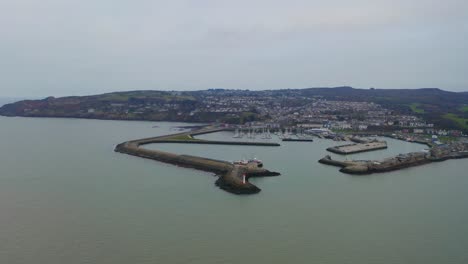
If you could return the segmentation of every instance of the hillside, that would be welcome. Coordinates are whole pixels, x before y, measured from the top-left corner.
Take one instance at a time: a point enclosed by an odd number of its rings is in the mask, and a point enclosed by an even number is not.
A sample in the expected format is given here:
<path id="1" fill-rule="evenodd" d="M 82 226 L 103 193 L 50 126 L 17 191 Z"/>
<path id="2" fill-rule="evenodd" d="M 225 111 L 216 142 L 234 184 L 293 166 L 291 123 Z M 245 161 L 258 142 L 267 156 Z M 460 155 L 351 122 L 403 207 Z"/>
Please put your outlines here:
<path id="1" fill-rule="evenodd" d="M 274 103 L 278 103 L 284 106 L 299 106 L 307 104 L 312 100 L 324 99 L 338 101 L 374 102 L 402 114 L 414 114 L 442 127 L 467 129 L 468 113 L 465 109 L 468 105 L 468 92 L 450 92 L 435 88 L 413 89 L 358 89 L 350 87 L 337 87 L 335 88 L 317 88 L 295 89 L 269 90 L 258 91 L 215 89 L 177 92 L 173 91 L 136 91 L 108 93 L 99 95 L 64 97 L 58 98 L 50 97 L 40 100 L 25 100 L 0 107 L 0 115 L 9 116 L 52 117 L 68 117 L 106 119 L 169 121 L 208 122 L 218 121 L 235 123 L 262 119 L 268 116 L 264 113 L 260 113 L 258 106 L 262 104 L 266 105 Z M 221 98 L 231 98 L 225 111 L 220 110 L 213 111 L 213 104 Z"/>

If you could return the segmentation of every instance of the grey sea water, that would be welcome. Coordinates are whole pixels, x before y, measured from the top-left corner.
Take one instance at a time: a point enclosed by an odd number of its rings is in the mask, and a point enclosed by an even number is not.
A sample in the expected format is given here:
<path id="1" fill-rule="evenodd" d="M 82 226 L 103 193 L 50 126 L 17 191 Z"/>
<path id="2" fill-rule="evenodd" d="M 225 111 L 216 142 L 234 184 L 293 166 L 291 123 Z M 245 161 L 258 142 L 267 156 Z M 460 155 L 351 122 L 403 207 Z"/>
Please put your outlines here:
<path id="1" fill-rule="evenodd" d="M 284 142 L 281 147 L 250 147 L 167 144 L 147 146 L 175 152 L 229 160 L 256 157 L 263 160 L 267 168 L 281 172 L 279 177 L 251 179 L 262 191 L 258 195 L 236 196 L 218 189 L 214 184 L 216 179 L 212 174 L 165 164 L 113 152 L 113 147 L 122 141 L 174 132 L 173 127 L 188 124 L 64 119 L 0 118 L 0 263 L 18 264 L 41 263 L 55 264 L 70 263 L 142 263 L 257 263 L 374 263 L 379 264 L 402 263 L 468 263 L 468 164 L 467 160 L 452 160 L 389 173 L 366 176 L 351 176 L 340 173 L 337 168 L 316 163 L 318 159 L 327 154 L 325 148 L 340 143 L 319 139 L 314 142 Z M 422 150 L 426 146 L 388 139 L 389 149 L 347 156 L 354 159 L 373 158 L 378 159 L 403 152 Z M 222 132 L 199 137 L 232 140 L 232 133 Z"/>

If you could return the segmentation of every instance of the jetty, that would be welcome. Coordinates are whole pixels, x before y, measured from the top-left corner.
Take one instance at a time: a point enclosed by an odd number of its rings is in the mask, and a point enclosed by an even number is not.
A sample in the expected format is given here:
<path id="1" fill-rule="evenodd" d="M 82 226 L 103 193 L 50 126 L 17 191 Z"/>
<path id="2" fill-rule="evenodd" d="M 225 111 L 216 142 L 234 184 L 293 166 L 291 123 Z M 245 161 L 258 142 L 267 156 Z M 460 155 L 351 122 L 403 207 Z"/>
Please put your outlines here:
<path id="1" fill-rule="evenodd" d="M 287 142 L 313 142 L 313 139 L 305 138 L 283 138 L 282 141 Z"/>
<path id="2" fill-rule="evenodd" d="M 244 165 L 236 164 L 226 161 L 188 155 L 181 155 L 163 151 L 146 149 L 147 148 L 141 147 L 148 144 L 163 143 L 204 144 L 229 145 L 256 146 L 270 147 L 281 146 L 277 143 L 259 142 L 214 141 L 197 139 L 193 136 L 211 133 L 227 130 L 225 128 L 213 127 L 205 127 L 197 130 L 155 137 L 127 141 L 117 145 L 115 151 L 121 153 L 154 160 L 188 168 L 192 168 L 200 170 L 214 173 L 219 176 L 215 184 L 220 188 L 231 193 L 238 194 L 251 194 L 261 192 L 260 188 L 247 181 L 250 177 L 273 176 L 281 175 L 277 172 L 273 172 L 258 166 L 254 163 L 249 163 Z"/>
<path id="3" fill-rule="evenodd" d="M 338 154 L 344 154 L 342 155 L 357 153 L 371 151 L 375 150 L 386 149 L 387 147 L 387 142 L 385 141 L 371 140 L 373 141 L 360 141 L 363 143 L 357 143 L 338 146 L 327 148 L 328 151 Z"/>
<path id="4" fill-rule="evenodd" d="M 344 173 L 353 174 L 367 174 L 391 171 L 425 164 L 433 162 L 438 162 L 450 159 L 455 159 L 468 158 L 468 142 L 456 142 L 442 146 L 434 146 L 427 152 L 415 152 L 404 154 L 402 154 L 379 161 L 375 160 L 362 160 L 342 161 L 334 160 L 328 155 L 318 161 L 321 163 L 334 166 L 341 167 L 340 171 Z"/>

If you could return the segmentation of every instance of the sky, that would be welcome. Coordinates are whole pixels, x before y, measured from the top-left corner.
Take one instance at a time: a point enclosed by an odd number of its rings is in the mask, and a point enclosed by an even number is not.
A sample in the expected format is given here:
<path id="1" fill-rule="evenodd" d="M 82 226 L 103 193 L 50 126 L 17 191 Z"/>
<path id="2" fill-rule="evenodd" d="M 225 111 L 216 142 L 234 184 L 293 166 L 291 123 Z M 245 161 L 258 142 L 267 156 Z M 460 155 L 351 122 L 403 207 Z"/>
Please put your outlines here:
<path id="1" fill-rule="evenodd" d="M 161 1 L 154 0 L 0 0 L 0 97 L 27 97 L 81 95 L 127 90 L 195 90 L 211 88 L 246 89 L 256 90 L 267 89 L 348 86 L 364 88 L 438 88 L 455 91 L 468 91 L 468 0 L 320 0 L 247 0 L 228 1 L 224 0 Z"/>

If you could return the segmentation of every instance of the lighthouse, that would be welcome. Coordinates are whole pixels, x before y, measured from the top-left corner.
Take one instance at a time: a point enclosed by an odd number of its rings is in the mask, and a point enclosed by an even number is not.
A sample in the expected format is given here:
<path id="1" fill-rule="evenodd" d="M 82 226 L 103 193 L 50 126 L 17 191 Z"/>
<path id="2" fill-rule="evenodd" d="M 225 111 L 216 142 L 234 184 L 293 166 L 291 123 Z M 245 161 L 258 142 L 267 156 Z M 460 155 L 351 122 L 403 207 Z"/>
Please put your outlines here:
<path id="1" fill-rule="evenodd" d="M 243 184 L 247 183 L 246 182 L 246 174 L 244 173 L 242 177 Z"/>

